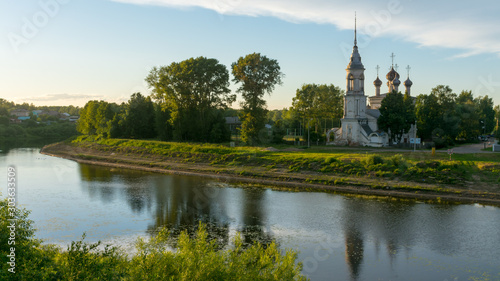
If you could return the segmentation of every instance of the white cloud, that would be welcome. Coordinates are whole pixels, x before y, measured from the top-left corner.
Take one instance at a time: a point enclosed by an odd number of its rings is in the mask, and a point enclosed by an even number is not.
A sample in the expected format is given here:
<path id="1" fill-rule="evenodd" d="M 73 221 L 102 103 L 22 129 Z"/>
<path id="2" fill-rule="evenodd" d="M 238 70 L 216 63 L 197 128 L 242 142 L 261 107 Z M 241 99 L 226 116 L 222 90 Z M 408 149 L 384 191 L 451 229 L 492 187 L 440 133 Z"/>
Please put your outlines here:
<path id="1" fill-rule="evenodd" d="M 27 97 L 23 98 L 24 101 L 31 102 L 42 102 L 67 101 L 82 100 L 80 99 L 91 100 L 99 100 L 103 98 L 103 96 L 97 95 L 74 94 L 68 94 L 64 93 L 66 94 L 51 94 L 39 96 L 35 96 Z"/>
<path id="2" fill-rule="evenodd" d="M 113 0 L 111 1 L 135 4 L 154 5 L 182 8 L 199 7 L 212 10 L 221 14 L 255 16 L 271 16 L 292 22 L 305 22 L 328 23 L 336 26 L 340 29 L 352 29 L 354 10 L 358 15 L 358 29 L 370 36 L 394 36 L 427 47 L 443 47 L 460 49 L 462 53 L 455 57 L 465 57 L 482 53 L 493 53 L 500 56 L 500 28 L 500 18 L 495 14 L 500 5 L 496 0 L 460 1 L 446 1 L 424 0 L 417 1 L 407 0 L 394 0 L 376 1 L 364 0 L 356 1 L 334 0 L 238 0 Z"/>

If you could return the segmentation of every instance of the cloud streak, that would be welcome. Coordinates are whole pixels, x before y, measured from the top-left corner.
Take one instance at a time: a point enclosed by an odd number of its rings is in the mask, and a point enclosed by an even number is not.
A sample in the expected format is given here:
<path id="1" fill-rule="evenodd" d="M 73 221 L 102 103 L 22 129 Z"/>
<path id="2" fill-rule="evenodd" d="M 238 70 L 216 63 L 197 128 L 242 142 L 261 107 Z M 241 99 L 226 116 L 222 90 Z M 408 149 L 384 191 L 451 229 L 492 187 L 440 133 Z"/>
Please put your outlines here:
<path id="1" fill-rule="evenodd" d="M 23 100 L 30 102 L 48 102 L 59 101 L 72 100 L 70 101 L 83 99 L 86 100 L 98 100 L 103 99 L 103 95 L 96 95 L 74 94 L 68 94 L 64 93 L 66 94 L 51 94 L 40 96 L 35 96 L 23 98 Z"/>
<path id="2" fill-rule="evenodd" d="M 113 0 L 111 1 L 131 4 L 164 6 L 176 8 L 190 8 L 197 7 L 212 10 L 224 15 L 269 16 L 296 23 L 305 22 L 310 22 L 331 24 L 340 29 L 352 29 L 354 10 L 358 15 L 358 30 L 371 38 L 384 36 L 395 37 L 426 47 L 440 47 L 458 49 L 461 53 L 455 57 L 466 57 L 479 54 L 495 54 L 500 57 L 500 29 L 496 28 L 500 23 L 500 18 L 495 14 L 499 7 L 497 0 L 459 1 L 450 2 L 446 1 L 422 0 L 417 1 L 407 0 L 390 0 L 380 1 L 362 0 L 358 1 L 322 0 L 251 0 Z"/>

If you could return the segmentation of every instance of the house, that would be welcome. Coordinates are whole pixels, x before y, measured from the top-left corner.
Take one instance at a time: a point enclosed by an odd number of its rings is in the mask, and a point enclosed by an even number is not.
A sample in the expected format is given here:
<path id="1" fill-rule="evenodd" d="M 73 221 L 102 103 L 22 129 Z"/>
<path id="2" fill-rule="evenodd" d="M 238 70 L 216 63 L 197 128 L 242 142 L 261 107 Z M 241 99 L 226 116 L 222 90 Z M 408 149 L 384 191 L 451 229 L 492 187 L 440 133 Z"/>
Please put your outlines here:
<path id="1" fill-rule="evenodd" d="M 41 115 L 43 115 L 44 111 L 42 110 L 33 110 L 32 112 L 33 116 L 37 116 L 37 117 Z"/>
<path id="2" fill-rule="evenodd" d="M 19 118 L 20 117 L 29 117 L 30 115 L 30 114 L 29 110 L 23 109 L 13 109 L 15 110 L 11 110 L 10 114 Z"/>
<path id="3" fill-rule="evenodd" d="M 70 116 L 70 114 L 66 113 L 62 113 L 58 116 L 60 116 L 60 120 L 69 120 Z"/>
<path id="4" fill-rule="evenodd" d="M 225 117 L 226 123 L 228 125 L 231 132 L 232 133 L 236 133 L 239 127 L 241 127 L 241 122 L 238 117 Z"/>
<path id="5" fill-rule="evenodd" d="M 55 111 L 47 111 L 49 112 L 45 112 L 44 115 L 46 115 L 58 117 L 60 116 L 59 112 Z"/>

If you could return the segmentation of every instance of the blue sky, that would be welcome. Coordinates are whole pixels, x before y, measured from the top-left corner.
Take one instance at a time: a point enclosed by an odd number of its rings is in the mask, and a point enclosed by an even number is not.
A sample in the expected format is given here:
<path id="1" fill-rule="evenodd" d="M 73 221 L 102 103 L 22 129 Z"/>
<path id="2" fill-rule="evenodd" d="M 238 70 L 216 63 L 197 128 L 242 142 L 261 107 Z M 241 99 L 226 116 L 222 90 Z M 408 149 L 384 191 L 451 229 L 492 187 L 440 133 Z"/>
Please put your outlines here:
<path id="1" fill-rule="evenodd" d="M 289 107 L 297 89 L 304 83 L 331 83 L 345 89 L 345 72 L 353 42 L 354 11 L 358 19 L 358 45 L 366 71 L 366 95 L 374 95 L 373 81 L 376 77 L 376 66 L 380 64 L 380 78 L 385 82 L 385 76 L 391 64 L 391 52 L 396 54 L 395 60 L 402 78 L 406 79 L 406 65 L 411 67 L 410 77 L 413 82 L 412 95 L 427 94 L 438 84 L 448 85 L 457 93 L 463 90 L 472 90 L 475 96 L 489 95 L 500 105 L 500 5 L 497 1 L 391 0 L 377 1 L 363 0 L 349 1 L 327 0 L 252 0 L 38 0 L 1 0 L 0 8 L 0 98 L 43 105 L 83 105 L 88 99 L 101 99 L 117 102 L 125 101 L 135 92 L 149 93 L 143 80 L 153 66 L 165 65 L 192 57 L 205 56 L 215 58 L 228 67 L 241 56 L 257 52 L 277 60 L 286 76 L 283 82 L 267 99 L 269 109 Z"/>

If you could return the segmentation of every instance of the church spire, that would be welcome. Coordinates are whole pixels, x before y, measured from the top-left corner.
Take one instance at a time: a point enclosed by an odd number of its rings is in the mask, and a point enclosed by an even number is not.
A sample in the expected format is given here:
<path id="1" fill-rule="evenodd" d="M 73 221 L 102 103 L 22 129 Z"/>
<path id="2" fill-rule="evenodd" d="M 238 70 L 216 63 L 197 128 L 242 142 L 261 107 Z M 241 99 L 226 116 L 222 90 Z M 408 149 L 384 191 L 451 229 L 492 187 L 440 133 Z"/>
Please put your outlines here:
<path id="1" fill-rule="evenodd" d="M 356 11 L 355 14 L 355 23 L 354 38 L 354 46 L 357 46 L 357 22 Z"/>

